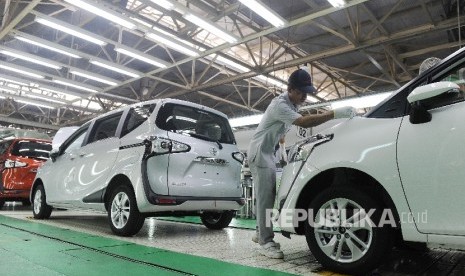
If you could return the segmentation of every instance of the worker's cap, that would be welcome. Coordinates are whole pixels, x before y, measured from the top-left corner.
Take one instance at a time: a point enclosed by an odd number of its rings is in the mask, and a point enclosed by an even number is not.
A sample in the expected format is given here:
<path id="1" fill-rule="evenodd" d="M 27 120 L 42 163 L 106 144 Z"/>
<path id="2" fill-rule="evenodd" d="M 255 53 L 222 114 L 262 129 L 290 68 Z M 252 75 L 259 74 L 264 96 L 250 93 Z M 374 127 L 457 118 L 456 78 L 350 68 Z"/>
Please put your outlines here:
<path id="1" fill-rule="evenodd" d="M 310 94 L 316 92 L 315 88 L 312 84 L 312 80 L 310 74 L 306 71 L 302 69 L 298 69 L 291 74 L 288 81 L 288 86 L 294 87 L 298 89 L 300 91 L 304 93 Z"/>

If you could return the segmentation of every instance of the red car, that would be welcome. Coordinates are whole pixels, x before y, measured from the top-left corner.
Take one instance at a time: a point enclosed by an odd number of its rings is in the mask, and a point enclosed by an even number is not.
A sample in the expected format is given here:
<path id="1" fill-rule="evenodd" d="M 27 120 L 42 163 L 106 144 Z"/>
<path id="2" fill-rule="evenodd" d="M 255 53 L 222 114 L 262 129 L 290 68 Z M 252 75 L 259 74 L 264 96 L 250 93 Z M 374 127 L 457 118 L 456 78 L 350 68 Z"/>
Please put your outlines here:
<path id="1" fill-rule="evenodd" d="M 6 201 L 21 201 L 25 205 L 30 205 L 29 197 L 31 186 L 35 177 L 38 168 L 48 159 L 52 146 L 51 141 L 32 138 L 16 138 L 12 139 L 0 141 L 0 207 L 1 209 Z"/>

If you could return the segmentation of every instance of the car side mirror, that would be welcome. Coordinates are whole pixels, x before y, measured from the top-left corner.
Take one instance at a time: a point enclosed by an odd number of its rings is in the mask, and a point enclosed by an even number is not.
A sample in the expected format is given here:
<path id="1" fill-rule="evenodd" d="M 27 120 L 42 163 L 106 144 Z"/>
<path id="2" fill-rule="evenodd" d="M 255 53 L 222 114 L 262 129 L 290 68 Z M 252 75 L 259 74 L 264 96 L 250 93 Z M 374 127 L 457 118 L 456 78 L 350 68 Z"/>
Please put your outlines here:
<path id="1" fill-rule="evenodd" d="M 460 86 L 455 83 L 447 81 L 443 81 L 441 82 L 437 82 L 417 87 L 408 95 L 407 99 L 411 106 L 411 110 L 409 119 L 412 124 L 418 124 L 425 123 L 431 121 L 432 117 L 427 108 L 421 101 L 433 98 L 448 92 L 452 90 L 457 90 L 458 94 L 460 90 Z"/>
<path id="2" fill-rule="evenodd" d="M 431 121 L 432 117 L 431 113 L 429 113 L 425 106 L 420 103 L 421 102 L 414 102 L 416 103 L 412 104 L 409 119 L 410 123 L 415 124 L 420 124 L 424 123 L 429 122 Z"/>
<path id="3" fill-rule="evenodd" d="M 417 87 L 408 95 L 407 99 L 410 104 L 423 100 L 432 98 L 454 89 L 460 92 L 460 86 L 454 82 L 446 81 L 437 82 Z"/>
<path id="4" fill-rule="evenodd" d="M 56 158 L 60 155 L 60 151 L 59 148 L 55 148 L 51 150 L 49 154 L 50 158 L 51 158 L 52 162 L 55 162 Z"/>

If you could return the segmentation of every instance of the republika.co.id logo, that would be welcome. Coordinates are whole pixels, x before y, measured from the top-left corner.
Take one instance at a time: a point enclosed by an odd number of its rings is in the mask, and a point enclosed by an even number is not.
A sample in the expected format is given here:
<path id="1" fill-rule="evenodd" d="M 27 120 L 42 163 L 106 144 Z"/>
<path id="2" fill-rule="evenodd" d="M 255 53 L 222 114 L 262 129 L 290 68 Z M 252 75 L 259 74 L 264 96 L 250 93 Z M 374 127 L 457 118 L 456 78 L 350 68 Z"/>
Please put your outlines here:
<path id="1" fill-rule="evenodd" d="M 298 227 L 301 222 L 307 221 L 313 228 L 326 227 L 337 227 L 341 226 L 352 227 L 358 227 L 362 228 L 367 227 L 397 227 L 401 224 L 412 223 L 427 223 L 427 209 L 423 212 L 414 214 L 410 212 L 406 212 L 400 213 L 398 219 L 394 216 L 393 210 L 389 209 L 378 210 L 374 209 L 364 210 L 366 209 L 327 209 L 317 210 L 316 215 L 313 209 L 282 209 L 280 213 L 277 209 L 266 209 L 266 220 L 267 226 L 271 226 L 272 221 L 280 227 L 290 228 L 291 227 Z M 375 220 L 375 213 L 377 218 Z"/>

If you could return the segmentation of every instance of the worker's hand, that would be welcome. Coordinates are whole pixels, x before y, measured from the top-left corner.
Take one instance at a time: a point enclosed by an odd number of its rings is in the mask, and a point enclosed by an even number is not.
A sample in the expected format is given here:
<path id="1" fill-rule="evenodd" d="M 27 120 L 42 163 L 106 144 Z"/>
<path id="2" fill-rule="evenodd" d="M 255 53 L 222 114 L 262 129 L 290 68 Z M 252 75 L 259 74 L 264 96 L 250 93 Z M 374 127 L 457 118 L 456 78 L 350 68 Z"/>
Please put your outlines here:
<path id="1" fill-rule="evenodd" d="M 333 110 L 334 114 L 334 119 L 343 118 L 351 118 L 355 116 L 356 114 L 356 110 L 354 107 L 350 106 L 347 106 L 343 107 L 337 108 Z"/>

